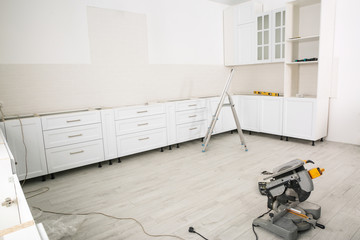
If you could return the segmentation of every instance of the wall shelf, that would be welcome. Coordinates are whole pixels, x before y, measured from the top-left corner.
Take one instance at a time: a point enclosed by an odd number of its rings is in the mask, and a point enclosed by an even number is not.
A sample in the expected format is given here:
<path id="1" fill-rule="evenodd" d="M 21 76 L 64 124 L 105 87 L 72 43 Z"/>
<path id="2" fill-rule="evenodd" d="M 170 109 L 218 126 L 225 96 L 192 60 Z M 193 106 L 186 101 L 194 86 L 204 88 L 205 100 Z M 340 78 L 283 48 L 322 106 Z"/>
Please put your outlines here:
<path id="1" fill-rule="evenodd" d="M 307 61 L 305 62 L 286 62 L 286 64 L 294 65 L 298 65 L 311 64 L 316 64 L 319 62 L 317 61 Z"/>
<path id="2" fill-rule="evenodd" d="M 319 35 L 312 35 L 312 36 L 296 37 L 290 38 L 286 40 L 289 42 L 294 42 L 309 41 L 314 41 L 319 40 Z"/>

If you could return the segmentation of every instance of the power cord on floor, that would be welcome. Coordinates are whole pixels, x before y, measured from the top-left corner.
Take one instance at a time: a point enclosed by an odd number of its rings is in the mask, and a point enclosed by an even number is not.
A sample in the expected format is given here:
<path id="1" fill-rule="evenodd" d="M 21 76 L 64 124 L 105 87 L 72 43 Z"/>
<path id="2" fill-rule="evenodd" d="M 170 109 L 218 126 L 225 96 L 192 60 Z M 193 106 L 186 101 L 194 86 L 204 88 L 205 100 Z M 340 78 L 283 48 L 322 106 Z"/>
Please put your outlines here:
<path id="1" fill-rule="evenodd" d="M 47 213 L 60 215 L 75 216 L 82 216 L 97 215 L 101 215 L 110 218 L 118 220 L 131 220 L 137 223 L 141 228 L 144 233 L 145 234 L 150 237 L 156 237 L 154 238 L 163 237 L 167 237 L 176 238 L 181 240 L 185 240 L 185 239 L 181 237 L 176 235 L 166 234 L 159 234 L 157 235 L 148 233 L 143 226 L 137 219 L 128 217 L 129 218 L 123 218 L 114 216 L 100 212 L 94 212 L 74 213 L 59 212 L 44 210 L 38 207 L 32 206 L 32 208 L 36 209 L 42 212 Z"/>
<path id="2" fill-rule="evenodd" d="M 208 240 L 208 239 L 199 233 L 195 231 L 196 230 L 192 227 L 191 228 L 190 226 L 188 231 L 192 233 L 194 233 L 202 237 L 203 239 Z"/>
<path id="3" fill-rule="evenodd" d="M 26 194 L 38 192 L 38 193 L 32 195 L 25 198 L 27 199 L 40 195 L 50 190 L 50 188 L 48 187 L 43 187 L 41 188 L 27 192 L 24 192 L 24 194 Z M 42 192 L 39 192 L 40 191 Z"/>
<path id="4" fill-rule="evenodd" d="M 255 235 L 256 239 L 257 240 L 258 240 L 258 236 L 255 230 L 255 227 L 259 227 L 253 224 L 252 225 L 252 229 Z M 257 218 L 261 218 L 270 212 L 272 209 L 269 209 L 268 211 L 257 217 Z"/>

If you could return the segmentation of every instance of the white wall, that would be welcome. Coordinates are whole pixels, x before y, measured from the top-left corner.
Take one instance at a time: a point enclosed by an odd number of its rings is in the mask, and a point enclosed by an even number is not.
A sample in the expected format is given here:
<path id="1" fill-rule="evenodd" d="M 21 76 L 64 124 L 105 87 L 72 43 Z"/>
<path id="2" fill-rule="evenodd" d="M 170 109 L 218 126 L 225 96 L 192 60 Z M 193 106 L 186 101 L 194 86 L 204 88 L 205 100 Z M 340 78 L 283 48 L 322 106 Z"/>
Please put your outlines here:
<path id="1" fill-rule="evenodd" d="M 86 2 L 83 0 L 33 0 L 29 1 L 23 0 L 0 0 L 0 64 L 39 64 L 43 63 L 54 64 L 65 63 L 69 64 L 90 63 L 89 42 L 88 37 L 86 15 Z"/>
<path id="2" fill-rule="evenodd" d="M 93 6 L 132 12 L 146 14 L 148 31 L 148 40 L 149 64 L 212 64 L 223 65 L 223 30 L 222 23 L 223 15 L 222 10 L 228 6 L 206 0 L 181 0 L 181 1 L 167 0 L 88 0 L 89 6 Z"/>
<path id="3" fill-rule="evenodd" d="M 360 75 L 359 60 L 360 46 L 359 42 L 360 36 L 360 29 L 358 25 L 358 15 L 360 7 L 360 1 L 350 0 L 337 0 L 336 17 L 335 21 L 334 52 L 333 60 L 334 66 L 331 70 L 334 79 L 332 93 L 333 96 L 330 102 L 330 110 L 328 140 L 356 144 L 360 144 L 360 96 L 359 92 L 360 88 Z"/>

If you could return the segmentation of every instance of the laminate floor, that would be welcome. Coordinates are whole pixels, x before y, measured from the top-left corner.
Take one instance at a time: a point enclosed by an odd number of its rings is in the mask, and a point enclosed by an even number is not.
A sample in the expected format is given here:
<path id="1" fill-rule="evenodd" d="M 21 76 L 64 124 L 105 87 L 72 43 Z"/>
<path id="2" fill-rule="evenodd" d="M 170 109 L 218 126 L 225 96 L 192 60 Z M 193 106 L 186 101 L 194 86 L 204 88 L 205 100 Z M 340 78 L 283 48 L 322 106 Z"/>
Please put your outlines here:
<path id="1" fill-rule="evenodd" d="M 81 212 L 99 211 L 119 217 L 130 217 L 138 219 L 150 234 L 175 234 L 189 240 L 202 239 L 198 236 L 187 231 L 190 226 L 210 240 L 256 239 L 251 227 L 252 220 L 266 211 L 267 198 L 259 194 L 257 187 L 257 176 L 264 170 L 271 170 L 279 165 L 296 158 L 313 160 L 317 166 L 325 168 L 324 176 L 314 179 L 315 189 L 308 200 L 322 206 L 322 215 L 319 221 L 327 227 L 324 231 L 318 228 L 300 234 L 299 239 L 335 240 L 360 239 L 360 146 L 329 142 L 317 142 L 315 147 L 311 146 L 311 142 L 299 140 L 280 141 L 277 136 L 261 134 L 245 135 L 249 151 L 245 152 L 239 143 L 238 134 L 223 133 L 213 136 L 206 152 L 202 154 L 200 139 L 181 144 L 179 148 L 163 151 L 155 150 L 122 158 L 121 163 L 114 162 L 111 166 L 104 163 L 102 168 L 92 165 L 55 174 L 57 179 L 42 182 L 38 179 L 27 180 L 24 187 L 25 192 L 47 186 L 51 189 L 44 194 L 28 199 L 29 205 L 39 207 L 48 210 L 74 213 Z M 134 221 L 121 221 L 99 216 L 64 216 L 42 213 L 32 210 L 36 220 L 49 226 L 51 240 L 58 239 L 55 234 L 63 230 L 74 235 L 61 239 L 121 239 L 125 240 L 156 239 L 145 235 Z M 280 238 L 260 228 L 255 228 L 260 240 L 274 240 Z M 161 237 L 160 240 L 175 239 L 170 237 Z M 76 225 L 77 231 L 71 228 Z"/>

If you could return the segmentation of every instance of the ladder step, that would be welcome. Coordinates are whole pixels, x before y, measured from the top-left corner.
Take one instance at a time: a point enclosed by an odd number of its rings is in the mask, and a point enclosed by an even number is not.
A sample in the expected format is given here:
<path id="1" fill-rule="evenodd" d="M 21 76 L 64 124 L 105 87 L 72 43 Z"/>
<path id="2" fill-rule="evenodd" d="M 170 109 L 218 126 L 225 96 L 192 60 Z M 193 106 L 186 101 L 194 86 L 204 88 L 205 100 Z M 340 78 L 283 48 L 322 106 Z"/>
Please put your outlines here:
<path id="1" fill-rule="evenodd" d="M 231 108 L 231 104 L 229 103 L 225 103 L 227 104 L 223 104 L 223 106 L 230 106 Z"/>

